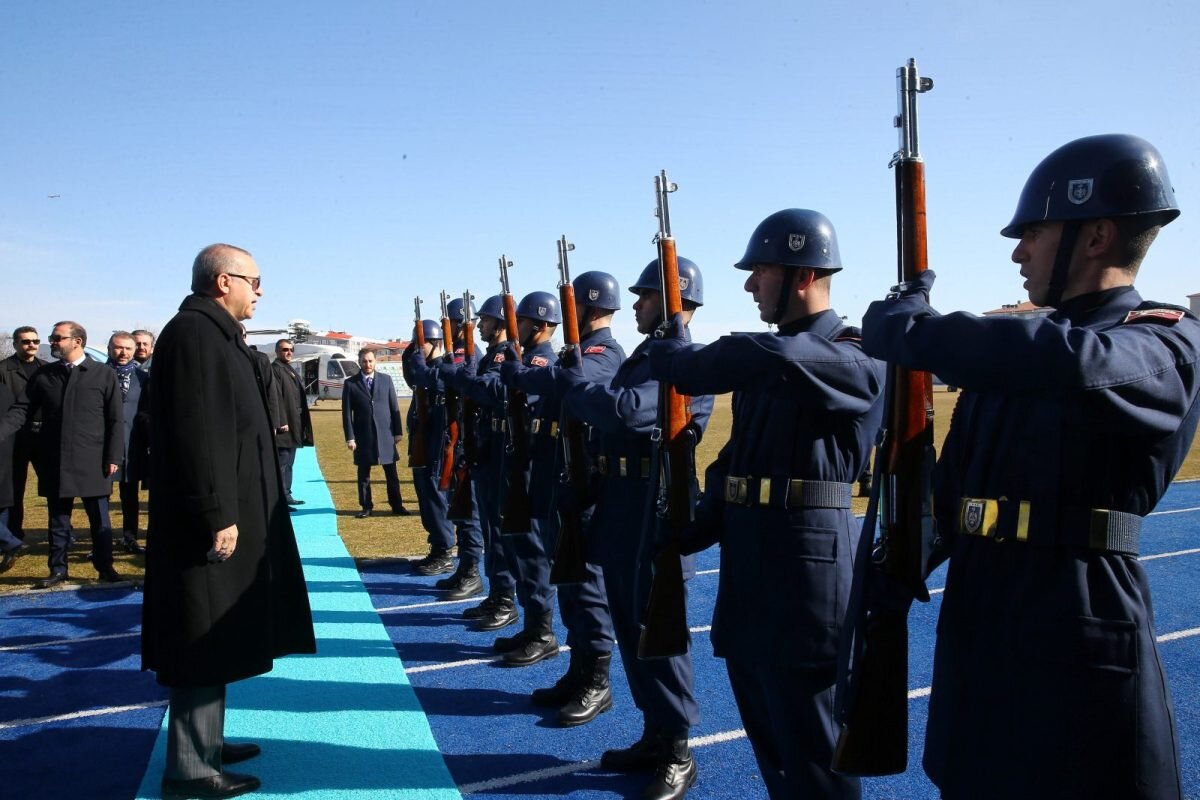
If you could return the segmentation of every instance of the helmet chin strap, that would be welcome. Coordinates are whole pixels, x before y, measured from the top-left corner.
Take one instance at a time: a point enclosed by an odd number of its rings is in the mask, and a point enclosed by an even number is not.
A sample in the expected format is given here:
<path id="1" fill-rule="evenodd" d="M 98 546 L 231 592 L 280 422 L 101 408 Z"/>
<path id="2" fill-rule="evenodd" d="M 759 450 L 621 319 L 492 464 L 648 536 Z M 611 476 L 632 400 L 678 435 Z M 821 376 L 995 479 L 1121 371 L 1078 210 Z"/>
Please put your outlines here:
<path id="1" fill-rule="evenodd" d="M 811 268 L 792 268 L 784 267 L 784 274 L 775 310 L 770 323 L 778 326 L 786 313 L 789 300 L 794 288 L 798 288 L 803 291 L 808 289 L 815 279 L 815 271 Z M 798 287 L 794 286 L 797 273 L 803 271 L 805 276 Z"/>
<path id="2" fill-rule="evenodd" d="M 1073 220 L 1064 222 L 1059 245 L 1057 251 L 1047 292 L 1046 305 L 1056 308 L 1060 306 L 1069 274 L 1070 264 L 1077 240 L 1082 227 L 1080 221 Z"/>

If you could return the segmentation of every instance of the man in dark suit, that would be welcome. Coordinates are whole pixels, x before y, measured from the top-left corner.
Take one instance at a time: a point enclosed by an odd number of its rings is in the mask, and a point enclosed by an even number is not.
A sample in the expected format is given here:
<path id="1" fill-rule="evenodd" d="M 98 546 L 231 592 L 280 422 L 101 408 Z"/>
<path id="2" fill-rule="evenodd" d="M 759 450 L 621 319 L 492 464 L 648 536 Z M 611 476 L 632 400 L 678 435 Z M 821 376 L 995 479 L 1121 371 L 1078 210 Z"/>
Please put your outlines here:
<path id="1" fill-rule="evenodd" d="M 154 350 L 155 339 L 154 334 L 147 330 L 139 329 L 132 332 L 132 336 L 135 343 L 135 349 L 133 360 L 144 370 L 149 371 L 151 366 L 151 361 Z"/>
<path id="2" fill-rule="evenodd" d="M 68 577 L 67 558 L 74 498 L 81 497 L 89 520 L 92 540 L 92 562 L 102 582 L 116 582 L 122 580 L 112 567 L 112 536 L 108 510 L 111 480 L 124 456 L 123 421 L 120 392 L 115 372 L 89 358 L 84 351 L 87 335 L 83 327 L 73 321 L 57 323 L 50 338 L 51 354 L 59 361 L 41 367 L 28 382 L 24 399 L 19 399 L 0 423 L 0 439 L 18 430 L 30 415 L 41 411 L 43 421 L 38 456 L 39 495 L 47 498 L 49 517 L 49 577 L 35 586 L 45 589 L 65 581 Z"/>
<path id="3" fill-rule="evenodd" d="M 292 496 L 292 475 L 296 449 L 314 444 L 311 420 L 306 395 L 299 377 L 291 367 L 294 351 L 294 344 L 289 339 L 280 339 L 276 344 L 276 359 L 271 366 L 273 381 L 276 444 L 287 504 L 292 506 L 304 504 Z"/>
<path id="4" fill-rule="evenodd" d="M 227 245 L 213 245 L 201 251 L 192 268 L 192 292 L 161 333 L 155 355 L 150 409 L 152 490 L 150 500 L 142 639 L 142 667 L 156 672 L 157 681 L 170 689 L 166 768 L 162 784 L 163 797 L 233 797 L 259 788 L 257 777 L 225 771 L 226 766 L 258 755 L 258 745 L 223 741 L 226 684 L 270 671 L 274 657 L 315 650 L 311 613 L 294 534 L 283 498 L 267 399 L 237 322 L 249 318 L 261 293 L 261 274 L 249 252 Z"/>
<path id="5" fill-rule="evenodd" d="M 389 375 L 375 372 L 375 353 L 364 347 L 357 356 L 361 371 L 344 382 L 342 397 L 342 417 L 347 446 L 353 453 L 357 471 L 359 500 L 361 509 L 358 518 L 369 518 L 373 507 L 369 473 L 373 465 L 381 464 L 385 477 L 389 505 L 395 515 L 409 515 L 402 498 L 396 464 L 398 457 L 396 446 L 402 439 L 403 429 L 394 384 Z"/>
<path id="6" fill-rule="evenodd" d="M 19 554 L 24 548 L 22 540 L 13 535 L 8 526 L 13 499 L 11 474 L 13 435 L 0 437 L 0 573 L 8 571 L 14 564 Z M 8 384 L 0 381 L 0 415 L 5 414 L 15 402 L 16 398 Z"/>
<path id="7" fill-rule="evenodd" d="M 138 415 L 146 413 L 148 393 L 144 390 L 150 375 L 134 361 L 135 341 L 132 335 L 124 331 L 116 331 L 108 341 L 109 365 L 115 373 L 122 400 L 124 428 L 124 456 L 118 466 L 116 477 L 122 514 L 123 546 L 127 553 L 142 554 L 144 549 L 138 542 L 138 520 L 140 511 L 139 482 L 144 456 L 139 451 L 145 448 L 145 436 L 134 436 L 135 429 L 143 433 L 144 415 L 140 420 Z"/>
<path id="8" fill-rule="evenodd" d="M 19 539 L 24 540 L 23 515 L 24 509 L 23 503 L 28 472 L 30 465 L 37 471 L 37 447 L 41 422 L 40 413 L 31 416 L 13 438 L 11 464 L 11 482 L 13 497 L 8 524 L 12 534 Z M 7 385 L 15 398 L 23 393 L 29 378 L 42 366 L 48 363 L 36 356 L 41 341 L 36 329 L 30 326 L 17 327 L 13 334 L 14 354 L 0 362 L 0 382 Z"/>

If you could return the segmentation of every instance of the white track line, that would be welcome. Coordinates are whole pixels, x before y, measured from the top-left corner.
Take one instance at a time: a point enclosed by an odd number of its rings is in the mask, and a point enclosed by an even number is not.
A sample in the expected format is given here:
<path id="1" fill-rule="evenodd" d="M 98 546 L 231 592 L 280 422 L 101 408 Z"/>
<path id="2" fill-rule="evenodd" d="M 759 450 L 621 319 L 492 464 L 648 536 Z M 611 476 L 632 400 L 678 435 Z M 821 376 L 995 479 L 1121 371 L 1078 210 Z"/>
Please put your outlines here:
<path id="1" fill-rule="evenodd" d="M 0 646 L 0 652 L 25 650 L 35 648 L 83 642 L 89 642 L 125 638 L 140 637 L 140 631 L 124 633 L 60 639 L 14 645 Z"/>
<path id="2" fill-rule="evenodd" d="M 1152 512 L 1147 516 L 1153 516 L 1186 513 L 1200 511 L 1200 506 L 1196 507 L 1193 507 L 1178 509 L 1159 511 Z"/>
<path id="3" fill-rule="evenodd" d="M 382 614 L 393 613 L 398 611 L 425 608 L 440 607 L 447 607 L 469 603 L 476 603 L 481 602 L 476 595 L 475 597 L 454 601 L 436 601 L 376 608 L 377 613 Z"/>
<path id="4" fill-rule="evenodd" d="M 5 729 L 48 724 L 97 716 L 116 714 L 137 710 L 164 707 L 168 704 L 167 700 L 147 703 L 114 707 L 91 709 L 59 715 L 19 720 L 0 721 L 0 730 Z"/>
<path id="5" fill-rule="evenodd" d="M 551 768 L 527 772 L 460 786 L 459 791 L 465 795 L 497 790 L 509 787 L 572 774 L 590 771 L 599 768 L 598 760 L 587 760 Z M 746 734 L 745 729 L 736 729 L 690 739 L 689 744 L 693 749 L 745 738 Z M 1166 634 L 1156 638 L 1159 643 L 1167 642 L 1200 635 L 1200 627 Z M 908 699 L 913 700 L 930 696 L 932 687 L 922 687 L 908 691 Z"/>

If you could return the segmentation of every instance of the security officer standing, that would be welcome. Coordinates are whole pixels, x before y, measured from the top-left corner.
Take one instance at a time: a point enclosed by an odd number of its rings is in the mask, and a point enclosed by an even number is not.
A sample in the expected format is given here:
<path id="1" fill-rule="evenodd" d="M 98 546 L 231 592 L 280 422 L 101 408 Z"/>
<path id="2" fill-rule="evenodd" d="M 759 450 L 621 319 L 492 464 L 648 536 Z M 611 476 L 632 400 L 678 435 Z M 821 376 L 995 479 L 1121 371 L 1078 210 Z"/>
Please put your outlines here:
<path id="1" fill-rule="evenodd" d="M 493 631 L 515 623 L 518 618 L 515 601 L 515 580 L 509 567 L 501 537 L 501 506 L 503 494 L 505 438 L 505 405 L 506 391 L 500 377 L 500 369 L 506 358 L 507 334 L 502 296 L 495 295 L 488 298 L 479 309 L 478 332 L 487 345 L 485 354 L 475 363 L 455 372 L 451 381 L 462 397 L 469 397 L 479 408 L 479 418 L 477 426 L 476 461 L 471 464 L 471 475 L 484 544 L 484 565 L 489 585 L 488 595 L 481 603 L 464 611 L 464 618 L 476 620 L 476 630 Z"/>
<path id="2" fill-rule="evenodd" d="M 434 587 L 445 591 L 440 599 L 446 601 L 460 601 L 481 594 L 483 583 L 480 573 L 484 544 L 477 499 L 474 495 L 474 485 L 464 487 L 464 491 L 471 492 L 470 515 L 452 519 L 455 529 L 459 560 L 457 568 L 453 574 L 436 582 Z M 444 356 L 444 364 L 440 366 L 444 383 L 452 391 L 461 392 L 449 377 L 462 369 L 471 370 L 482 360 L 482 355 L 474 341 L 467 342 L 463 313 L 464 303 L 463 298 L 455 298 L 447 303 L 447 312 L 451 325 L 453 344 Z M 459 443 L 454 454 L 456 469 L 459 465 L 458 460 L 465 457 L 465 433 L 477 420 L 477 412 L 474 408 L 469 412 L 474 418 L 470 426 L 466 425 L 468 412 L 466 404 L 459 399 L 458 414 Z M 472 303 L 469 312 L 471 321 L 478 319 Z M 451 498 L 458 489 L 456 484 L 451 487 Z"/>
<path id="3" fill-rule="evenodd" d="M 778 325 L 776 333 L 726 336 L 703 348 L 681 346 L 675 337 L 651 344 L 651 374 L 687 394 L 733 392 L 733 423 L 730 439 L 706 473 L 705 489 L 684 549 L 694 551 L 721 542 L 721 571 L 712 635 L 715 655 L 725 658 L 733 694 L 771 797 L 859 798 L 859 780 L 830 772 L 834 742 L 833 697 L 838 646 L 852 577 L 852 559 L 861 530 L 850 509 L 853 483 L 863 472 L 882 414 L 883 365 L 863 353 L 858 331 L 845 325 L 830 305 L 831 276 L 842 269 L 834 227 L 824 215 L 807 209 L 787 209 L 768 216 L 756 229 L 737 268 L 750 271 L 744 286 L 758 304 L 761 320 Z"/>
<path id="4" fill-rule="evenodd" d="M 699 717 L 693 686 L 691 653 L 664 659 L 641 660 L 637 657 L 642 617 L 648 598 L 652 564 L 659 532 L 656 510 L 654 434 L 657 423 L 659 385 L 649 374 L 648 347 L 662 320 L 662 291 L 658 259 L 646 266 L 630 290 L 639 297 L 633 307 L 638 331 L 647 337 L 608 381 L 578 375 L 564 401 L 568 412 L 585 421 L 598 434 L 599 470 L 596 510 L 588 533 L 591 550 L 602 570 L 617 641 L 634 702 L 643 717 L 643 735 L 630 747 L 605 751 L 600 762 L 604 768 L 623 772 L 656 771 L 641 797 L 657 799 L 683 797 L 698 775 L 695 761 L 688 747 L 688 733 Z M 688 259 L 678 258 L 680 289 L 686 321 L 703 302 L 702 276 L 698 267 Z M 692 397 L 690 431 L 698 442 L 712 411 L 711 396 Z M 685 579 L 694 576 L 694 557 L 685 555 L 682 566 Z"/>
<path id="5" fill-rule="evenodd" d="M 506 466 L 507 480 L 518 479 L 517 466 L 522 469 L 531 503 L 531 527 L 529 531 L 501 535 L 509 567 L 515 579 L 518 600 L 525 612 L 524 629 L 514 636 L 497 638 L 493 649 L 503 654 L 503 663 L 508 666 L 528 666 L 559 653 L 559 645 L 553 630 L 553 609 L 556 588 L 550 584 L 550 559 L 556 547 L 557 521 L 547 503 L 558 477 L 553 468 L 558 420 L 552 398 L 526 394 L 530 430 L 509 432 L 510 436 L 527 436 L 528 463 Z M 509 390 L 508 402 L 517 402 L 513 380 L 522 367 L 548 367 L 556 358 L 550 342 L 562 319 L 559 299 L 548 292 L 535 291 L 525 296 L 515 308 L 523 359 L 517 359 L 510 344 L 505 351 L 505 360 L 501 365 L 501 379 Z"/>
<path id="6" fill-rule="evenodd" d="M 962 390 L 934 477 L 935 513 L 949 562 L 935 653 L 924 768 L 945 798 L 1101 798 L 1176 800 L 1183 795 L 1171 702 L 1156 647 L 1148 580 L 1137 558 L 1141 519 L 1153 510 L 1192 444 L 1200 414 L 1200 322 L 1183 308 L 1143 300 L 1133 286 L 1140 264 L 1160 229 L 1180 214 L 1163 159 L 1148 141 L 1129 135 L 1101 135 L 1075 140 L 1054 151 L 1035 168 L 1002 235 L 1019 240 L 1012 254 L 1032 303 L 1055 308 L 1050 316 L 1036 320 L 979 318 L 962 312 L 941 316 L 928 305 L 929 271 L 897 299 L 874 303 L 863 320 L 866 351 L 910 369 L 930 370 Z"/>
<path id="7" fill-rule="evenodd" d="M 443 354 L 441 325 L 430 319 L 423 319 L 422 324 L 426 347 L 424 351 L 416 347 L 415 326 L 413 340 L 402 361 L 405 380 L 413 389 L 424 388 L 427 398 L 427 415 L 423 432 L 426 466 L 413 469 L 413 481 L 423 525 L 428 534 L 430 552 L 422 559 L 414 563 L 413 568 L 419 575 L 430 576 L 454 572 L 455 567 L 451 552 L 455 542 L 455 531 L 447 516 L 449 498 L 438 487 L 443 454 L 446 423 L 444 385 L 437 370 L 427 364 Z M 409 444 L 410 456 L 422 437 L 413 433 L 419 428 L 416 400 L 409 405 L 407 424 L 410 435 Z"/>
<path id="8" fill-rule="evenodd" d="M 302 381 L 291 365 L 294 355 L 295 343 L 285 338 L 277 341 L 275 346 L 276 360 L 271 364 L 272 382 L 274 395 L 272 407 L 277 416 L 272 422 L 275 427 L 275 441 L 287 506 L 303 505 L 305 501 L 294 497 L 292 493 L 293 469 L 297 449 L 315 445 L 310 413 Z"/>
<path id="9" fill-rule="evenodd" d="M 24 500 L 28 471 L 31 464 L 37 472 L 39 433 L 41 429 L 41 417 L 39 412 L 32 416 L 14 437 L 11 460 L 13 500 L 8 524 L 12 534 L 20 540 L 24 540 Z M 30 326 L 20 326 L 13 333 L 14 354 L 0 362 L 0 382 L 8 386 L 14 399 L 22 395 L 29 380 L 39 368 L 49 363 L 36 356 L 41 342 L 36 329 Z"/>
<path id="10" fill-rule="evenodd" d="M 585 499 L 568 496 L 573 490 L 563 484 L 560 476 L 565 468 L 562 416 L 562 394 L 579 379 L 606 385 L 617 372 L 626 355 L 611 333 L 611 320 L 620 306 L 620 289 L 615 277 L 607 273 L 591 270 L 575 277 L 572 283 L 579 330 L 581 362 L 575 363 L 575 349 L 567 350 L 557 364 L 540 368 L 513 369 L 509 384 L 540 399 L 535 414 L 539 427 L 549 424 L 554 451 L 545 462 L 535 453 L 532 501 L 534 512 L 543 531 L 552 527 L 555 541 L 561 533 L 561 520 L 556 510 L 569 503 L 584 505 Z M 532 691 L 534 705 L 558 708 L 557 722 L 565 727 L 586 724 L 613 705 L 609 677 L 614 636 L 602 569 L 588 562 L 584 582 L 557 585 L 560 614 L 568 633 L 571 661 L 565 674 L 551 687 Z M 586 529 L 591 516 L 590 508 L 579 508 L 582 526 Z"/>

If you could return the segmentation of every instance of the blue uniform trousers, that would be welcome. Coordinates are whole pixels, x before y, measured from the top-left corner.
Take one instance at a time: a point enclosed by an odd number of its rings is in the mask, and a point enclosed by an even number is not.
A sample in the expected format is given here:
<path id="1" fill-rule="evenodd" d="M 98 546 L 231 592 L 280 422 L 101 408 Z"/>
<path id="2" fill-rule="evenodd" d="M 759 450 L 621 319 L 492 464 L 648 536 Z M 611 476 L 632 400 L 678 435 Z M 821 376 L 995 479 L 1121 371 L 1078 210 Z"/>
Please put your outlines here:
<path id="1" fill-rule="evenodd" d="M 648 589 L 648 580 L 636 578 L 629 564 L 608 564 L 603 571 L 611 618 L 623 665 L 635 704 L 643 715 L 647 729 L 677 737 L 687 736 L 688 729 L 699 721 L 699 709 L 694 694 L 694 678 L 690 652 L 680 656 L 660 659 L 639 659 L 637 655 L 641 629 L 640 621 Z"/>
<path id="2" fill-rule="evenodd" d="M 448 501 L 446 494 L 437 488 L 438 476 L 435 470 L 430 467 L 413 468 L 413 481 L 417 496 L 422 523 L 428 534 L 427 540 L 433 548 L 448 550 L 455 545 L 455 531 L 447 517 Z"/>
<path id="3" fill-rule="evenodd" d="M 67 559 L 71 528 L 71 516 L 75 498 L 47 498 L 49 517 L 49 552 L 48 565 L 51 574 L 66 574 L 68 570 Z M 84 508 L 88 517 L 92 541 L 92 564 L 99 571 L 112 569 L 112 534 L 109 516 L 109 505 L 107 496 L 82 498 Z"/>
<path id="4" fill-rule="evenodd" d="M 836 775 L 829 770 L 837 733 L 833 713 L 835 670 L 833 665 L 823 669 L 805 669 L 783 661 L 753 657 L 747 660 L 727 657 L 726 665 L 735 700 L 767 789 L 771 798 L 822 798 L 830 800 L 857 800 L 862 796 L 859 778 Z M 762 642 L 763 648 L 770 648 L 770 642 Z"/>
<path id="5" fill-rule="evenodd" d="M 470 519 L 454 521 L 454 525 L 460 563 L 464 565 L 479 565 L 483 557 L 484 543 L 482 527 L 482 514 L 479 504 L 479 496 L 476 490 L 476 482 L 472 479 L 470 488 L 474 513 Z"/>
<path id="6" fill-rule="evenodd" d="M 567 644 L 582 655 L 608 654 L 613 650 L 614 632 L 609 610 L 605 583 L 601 567 L 587 563 L 588 580 L 579 584 L 559 585 L 557 591 L 561 619 L 568 631 Z"/>
<path id="7" fill-rule="evenodd" d="M 490 593 L 512 595 L 515 591 L 515 580 L 509 567 L 500 533 L 500 475 L 491 465 L 480 465 L 472 468 L 472 476 L 484 550 L 484 571 L 488 578 Z"/>
<path id="8" fill-rule="evenodd" d="M 532 532 L 501 536 L 508 565 L 514 578 L 518 602 L 526 612 L 526 624 L 530 625 L 538 617 L 552 613 L 555 600 L 555 588 L 549 581 L 550 565 L 548 553 L 552 553 L 556 543 L 557 522 L 535 517 L 531 521 Z"/>

